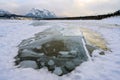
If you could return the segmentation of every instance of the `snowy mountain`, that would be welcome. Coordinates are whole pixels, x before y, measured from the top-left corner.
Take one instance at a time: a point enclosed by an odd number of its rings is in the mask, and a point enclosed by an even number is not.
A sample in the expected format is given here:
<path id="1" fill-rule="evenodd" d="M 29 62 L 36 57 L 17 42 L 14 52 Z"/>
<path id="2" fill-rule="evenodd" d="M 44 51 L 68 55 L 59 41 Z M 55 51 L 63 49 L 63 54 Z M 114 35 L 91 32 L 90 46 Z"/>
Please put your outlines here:
<path id="1" fill-rule="evenodd" d="M 30 10 L 30 12 L 25 15 L 28 16 L 33 17 L 46 18 L 53 18 L 57 16 L 52 12 L 50 12 L 50 11 L 45 9 L 41 10 L 33 8 L 34 9 Z"/>
<path id="2" fill-rule="evenodd" d="M 120 10 L 117 11 L 113 13 L 115 13 L 120 14 Z"/>
<path id="3" fill-rule="evenodd" d="M 10 15 L 11 13 L 7 11 L 0 9 L 0 16 L 6 15 Z"/>

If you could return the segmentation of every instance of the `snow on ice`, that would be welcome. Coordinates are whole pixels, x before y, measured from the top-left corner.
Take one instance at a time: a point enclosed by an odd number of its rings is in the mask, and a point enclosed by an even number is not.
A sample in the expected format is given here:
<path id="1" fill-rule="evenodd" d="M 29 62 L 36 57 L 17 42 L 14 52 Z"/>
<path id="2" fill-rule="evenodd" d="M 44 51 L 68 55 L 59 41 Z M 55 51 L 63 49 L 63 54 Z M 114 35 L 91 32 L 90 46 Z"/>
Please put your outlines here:
<path id="1" fill-rule="evenodd" d="M 83 20 L 71 21 L 65 21 L 67 20 L 61 21 L 39 21 L 11 20 L 0 20 L 0 80 L 22 80 L 20 79 L 29 80 L 117 80 L 120 78 L 119 74 L 120 76 L 120 43 L 119 45 L 120 37 L 120 17 L 113 17 L 115 18 L 110 18 L 102 20 L 93 20 L 85 21 L 87 20 L 81 21 Z M 83 63 L 75 69 L 75 70 L 68 74 L 60 77 L 54 74 L 49 72 L 46 68 L 43 68 L 39 70 L 35 70 L 31 68 L 18 68 L 15 66 L 14 65 L 14 57 L 17 55 L 18 47 L 17 47 L 19 43 L 23 40 L 28 38 L 34 36 L 34 34 L 42 31 L 49 28 L 52 27 L 50 28 L 61 27 L 67 27 L 72 28 L 70 27 L 83 28 L 87 28 L 96 32 L 100 34 L 105 39 L 107 43 L 106 43 L 108 47 L 110 50 L 105 52 L 105 55 L 98 55 L 98 52 L 100 51 L 94 51 L 92 59 L 92 61 L 88 61 Z M 39 25 L 35 26 L 31 24 L 35 24 L 39 23 Z M 60 69 L 56 69 L 56 73 L 58 71 L 60 71 Z M 41 22 L 46 24 L 40 24 Z"/>

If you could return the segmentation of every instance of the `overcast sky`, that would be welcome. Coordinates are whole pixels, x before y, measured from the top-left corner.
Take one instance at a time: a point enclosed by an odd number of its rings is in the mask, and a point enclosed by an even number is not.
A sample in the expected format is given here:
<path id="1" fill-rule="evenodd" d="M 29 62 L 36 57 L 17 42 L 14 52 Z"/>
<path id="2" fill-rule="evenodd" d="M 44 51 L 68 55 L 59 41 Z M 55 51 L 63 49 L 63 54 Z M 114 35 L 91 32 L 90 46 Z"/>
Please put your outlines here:
<path id="1" fill-rule="evenodd" d="M 120 9 L 120 0 L 0 0 L 0 9 L 9 10 L 7 11 L 13 12 L 19 14 L 24 14 L 28 12 L 31 8 L 44 9 L 45 9 L 49 10 L 53 12 L 58 16 L 81 16 L 88 15 L 101 14 L 110 12 L 115 11 Z"/>

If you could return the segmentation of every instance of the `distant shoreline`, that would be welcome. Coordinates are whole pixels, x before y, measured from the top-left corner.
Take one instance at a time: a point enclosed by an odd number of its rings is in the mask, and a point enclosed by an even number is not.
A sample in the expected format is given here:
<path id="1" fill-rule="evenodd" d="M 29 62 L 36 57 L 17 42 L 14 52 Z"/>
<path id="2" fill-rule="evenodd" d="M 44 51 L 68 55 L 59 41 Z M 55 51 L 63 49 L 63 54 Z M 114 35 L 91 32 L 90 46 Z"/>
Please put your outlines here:
<path id="1" fill-rule="evenodd" d="M 18 15 L 14 14 L 8 15 L 7 14 L 0 16 L 0 19 L 12 19 L 25 20 L 99 20 L 110 17 L 119 16 L 120 16 L 120 11 L 116 11 L 116 12 L 108 14 L 99 15 L 89 16 L 75 17 L 64 17 L 50 18 L 45 18 L 30 16 Z"/>

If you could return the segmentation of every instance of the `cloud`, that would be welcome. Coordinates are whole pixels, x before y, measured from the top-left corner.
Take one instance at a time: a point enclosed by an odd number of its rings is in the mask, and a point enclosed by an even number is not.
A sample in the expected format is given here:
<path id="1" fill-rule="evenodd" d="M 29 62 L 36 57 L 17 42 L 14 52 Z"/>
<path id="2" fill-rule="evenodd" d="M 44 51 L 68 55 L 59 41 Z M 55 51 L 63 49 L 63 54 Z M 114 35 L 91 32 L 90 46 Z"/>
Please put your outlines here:
<path id="1" fill-rule="evenodd" d="M 91 11 L 92 11 L 93 14 L 100 14 L 112 12 L 120 9 L 120 4 L 119 6 L 120 0 L 103 0 L 105 1 L 99 0 L 97 0 L 93 2 L 89 4 L 88 3 L 87 9 Z"/>
<path id="2" fill-rule="evenodd" d="M 12 12 L 14 12 L 18 14 L 24 14 L 30 10 L 31 8 L 46 9 L 47 9 L 55 13 L 57 14 L 55 15 L 62 16 L 77 16 L 90 15 L 99 14 L 111 12 L 119 9 L 120 7 L 119 2 L 120 4 L 120 0 L 33 0 L 35 1 L 31 0 L 10 0 L 12 1 L 8 0 L 0 0 L 0 8 L 2 8 L 8 10 Z"/>

